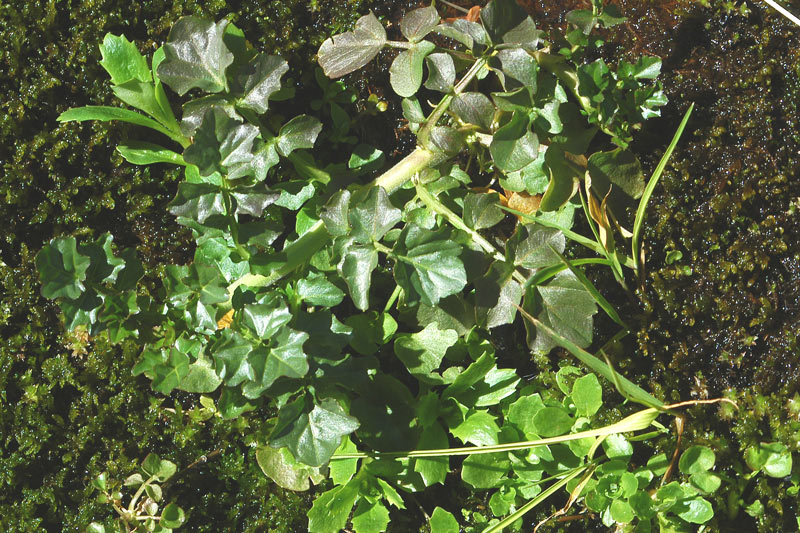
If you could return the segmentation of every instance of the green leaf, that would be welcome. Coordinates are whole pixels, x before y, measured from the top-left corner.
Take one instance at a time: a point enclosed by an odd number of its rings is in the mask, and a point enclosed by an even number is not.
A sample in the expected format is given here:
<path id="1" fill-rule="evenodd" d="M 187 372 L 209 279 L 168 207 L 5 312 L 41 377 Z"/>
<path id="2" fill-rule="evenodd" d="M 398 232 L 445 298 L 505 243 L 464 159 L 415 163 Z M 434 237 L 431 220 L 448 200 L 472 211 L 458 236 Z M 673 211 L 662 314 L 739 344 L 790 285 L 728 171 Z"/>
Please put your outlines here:
<path id="1" fill-rule="evenodd" d="M 458 341 L 458 335 L 453 329 L 440 330 L 436 324 L 428 324 L 422 331 L 410 334 L 397 335 L 394 345 L 395 354 L 404 364 L 411 374 L 419 378 L 427 377 L 433 372 L 438 369 L 448 349 Z"/>
<path id="2" fill-rule="evenodd" d="M 506 476 L 511 465 L 510 461 L 505 454 L 497 453 L 492 453 L 488 454 L 477 454 L 468 456 L 463 462 L 461 474 L 462 480 L 476 489 L 485 489 L 497 487 Z"/>
<path id="3" fill-rule="evenodd" d="M 710 502 L 700 497 L 697 497 L 692 499 L 680 501 L 670 510 L 687 522 L 695 524 L 702 524 L 707 522 L 712 519 L 714 515 L 713 508 Z"/>
<path id="4" fill-rule="evenodd" d="M 133 164 L 142 165 L 147 165 L 157 163 L 167 163 L 185 166 L 186 164 L 181 155 L 163 147 L 152 143 L 140 141 L 129 141 L 117 146 L 117 150 L 125 160 Z"/>
<path id="5" fill-rule="evenodd" d="M 530 130 L 530 118 L 523 112 L 514 112 L 511 120 L 496 131 L 489 147 L 494 163 L 504 172 L 510 172 L 519 170 L 531 163 L 538 157 L 538 149 L 539 145 L 537 135 Z"/>
<path id="6" fill-rule="evenodd" d="M 488 228 L 493 226 L 500 222 L 505 216 L 502 210 L 498 207 L 499 197 L 497 193 L 486 194 L 469 192 L 464 199 L 463 212 L 463 219 L 466 225 L 471 228 L 477 230 Z"/>
<path id="7" fill-rule="evenodd" d="M 214 369 L 211 361 L 205 356 L 201 356 L 193 363 L 189 365 L 187 374 L 181 381 L 178 387 L 181 390 L 194 393 L 209 393 L 214 391 L 218 388 L 222 381 Z"/>
<path id="8" fill-rule="evenodd" d="M 449 512 L 440 507 L 437 506 L 431 515 L 430 522 L 431 533 L 460 533 L 460 527 L 454 516 Z"/>
<path id="9" fill-rule="evenodd" d="M 428 77 L 424 85 L 428 89 L 446 93 L 451 90 L 455 82 L 456 72 L 455 65 L 451 56 L 446 53 L 432 53 L 426 57 L 426 62 L 428 70 Z"/>
<path id="10" fill-rule="evenodd" d="M 588 171 L 592 181 L 592 190 L 598 198 L 604 198 L 611 187 L 611 201 L 615 201 L 615 196 L 622 196 L 623 200 L 637 199 L 641 197 L 645 186 L 645 182 L 641 166 L 637 158 L 631 151 L 619 149 L 608 152 L 598 152 L 591 155 L 588 161 Z"/>
<path id="11" fill-rule="evenodd" d="M 217 375 L 224 380 L 226 385 L 234 387 L 245 381 L 253 380 L 255 378 L 253 369 L 247 357 L 254 348 L 240 333 L 225 328 L 218 340 L 213 346 L 212 353 L 215 363 Z"/>
<path id="12" fill-rule="evenodd" d="M 565 236 L 561 231 L 536 224 L 518 225 L 516 233 L 506 243 L 506 254 L 509 261 L 518 266 L 534 269 L 542 268 L 560 263 L 559 255 L 552 250 L 560 253 L 564 251 L 566 244 Z"/>
<path id="13" fill-rule="evenodd" d="M 407 13 L 400 22 L 400 28 L 403 35 L 412 43 L 418 42 L 434 29 L 440 21 L 440 17 L 437 10 L 432 6 L 428 6 L 421 8 L 415 9 Z"/>
<path id="14" fill-rule="evenodd" d="M 635 517 L 633 509 L 627 501 L 616 499 L 612 501 L 612 502 L 609 510 L 612 518 L 618 523 L 628 523 L 633 521 Z"/>
<path id="15" fill-rule="evenodd" d="M 189 367 L 189 358 L 183 353 L 175 347 L 170 347 L 168 353 L 168 358 L 164 364 L 157 366 L 154 370 L 154 375 L 152 385 L 153 390 L 166 395 L 179 386 L 182 380 L 187 376 Z"/>
<path id="16" fill-rule="evenodd" d="M 349 191 L 345 189 L 333 194 L 321 212 L 320 217 L 323 221 L 328 232 L 335 237 L 343 236 L 348 234 L 350 230 L 349 215 L 349 204 L 351 195 Z"/>
<path id="17" fill-rule="evenodd" d="M 566 20 L 577 27 L 585 35 L 589 35 L 597 23 L 597 19 L 591 10 L 572 10 L 566 14 Z"/>
<path id="18" fill-rule="evenodd" d="M 705 472 L 711 469 L 715 463 L 715 455 L 712 449 L 705 446 L 695 445 L 684 451 L 679 460 L 679 468 L 682 473 L 689 475 Z"/>
<path id="19" fill-rule="evenodd" d="M 227 170 L 228 179 L 236 179 L 247 175 L 256 173 L 252 161 L 254 157 L 254 142 L 259 134 L 259 129 L 250 124 L 243 124 L 231 119 L 217 108 L 212 108 L 204 115 L 200 128 L 196 131 L 193 143 L 185 150 L 183 155 L 186 162 L 196 165 L 199 169 L 201 175 L 206 176 L 216 171 L 223 173 Z"/>
<path id="20" fill-rule="evenodd" d="M 297 460 L 307 465 L 317 467 L 327 463 L 333 453 L 339 446 L 343 437 L 355 431 L 359 426 L 358 421 L 345 413 L 337 401 L 329 398 L 312 407 L 303 397 L 281 409 L 278 416 L 278 420 L 270 438 L 270 445 L 277 448 L 287 446 Z"/>
<path id="21" fill-rule="evenodd" d="M 352 518 L 352 523 L 355 533 L 379 533 L 385 531 L 389 521 L 389 513 L 385 506 L 379 501 L 372 502 L 362 498 L 357 505 Z"/>
<path id="22" fill-rule="evenodd" d="M 352 227 L 351 236 L 364 245 L 382 239 L 388 231 L 394 227 L 402 219 L 402 211 L 393 206 L 385 190 L 380 185 L 370 189 L 367 197 L 349 210 L 349 222 Z"/>
<path id="23" fill-rule="evenodd" d="M 238 104 L 243 108 L 251 110 L 259 114 L 265 113 L 268 109 L 269 97 L 282 88 L 280 79 L 289 69 L 288 64 L 285 60 L 278 56 L 260 53 L 244 66 L 236 73 L 236 80 L 242 88 L 242 95 L 238 100 Z"/>
<path id="24" fill-rule="evenodd" d="M 184 512 L 180 507 L 173 503 L 170 503 L 163 509 L 159 523 L 162 527 L 174 529 L 180 527 L 184 523 L 186 518 Z"/>
<path id="25" fill-rule="evenodd" d="M 413 469 L 421 475 L 426 487 L 438 483 L 444 484 L 445 480 L 450 468 L 449 461 L 449 457 L 419 458 L 415 459 Z M 447 435 L 443 428 L 438 422 L 434 423 L 423 429 L 418 443 L 417 444 L 418 449 L 443 449 L 448 447 L 449 443 Z"/>
<path id="26" fill-rule="evenodd" d="M 533 93 L 536 93 L 537 82 L 538 64 L 533 57 L 526 51 L 520 48 L 513 48 L 500 51 L 497 56 L 502 65 L 502 71 L 505 75 L 516 80 Z M 515 88 L 504 82 L 505 91 Z"/>
<path id="27" fill-rule="evenodd" d="M 542 198 L 539 208 L 542 211 L 553 211 L 563 206 L 577 192 L 579 181 L 584 178 L 581 169 L 567 160 L 563 150 L 555 145 L 550 145 L 545 154 L 545 161 L 550 173 L 550 180 L 546 191 Z"/>
<path id="28" fill-rule="evenodd" d="M 327 39 L 321 46 L 318 53 L 318 61 L 327 76 L 331 78 L 340 77 L 364 66 L 375 57 L 385 45 L 387 41 L 385 30 L 374 14 L 371 13 L 360 18 L 356 23 L 354 30 Z"/>
<path id="29" fill-rule="evenodd" d="M 270 340 L 271 348 L 258 347 L 248 354 L 247 359 L 252 372 L 251 382 L 245 383 L 242 388 L 243 395 L 249 399 L 256 399 L 280 377 L 287 377 L 297 379 L 302 377 L 309 371 L 308 356 L 303 352 L 303 345 L 308 338 L 308 334 L 304 332 L 298 332 L 285 327 L 275 338 Z"/>
<path id="30" fill-rule="evenodd" d="M 512 423 L 516 428 L 520 430 L 527 439 L 535 439 L 539 437 L 536 427 L 534 423 L 534 418 L 539 411 L 544 408 L 544 404 L 539 394 L 535 394 L 527 396 L 522 396 L 509 406 L 508 413 L 505 420 Z"/>
<path id="31" fill-rule="evenodd" d="M 339 459 L 330 461 L 329 468 L 330 477 L 334 485 L 343 485 L 352 479 L 358 469 L 359 459 Z M 347 453 L 354 453 L 358 451 L 356 445 L 351 441 L 349 437 L 345 437 L 340 447 L 336 450 L 336 454 Z"/>
<path id="32" fill-rule="evenodd" d="M 491 0 L 485 7 L 481 9 L 480 16 L 482 23 L 493 43 L 499 43 L 503 41 L 503 36 L 509 31 L 521 24 L 528 16 L 525 10 L 518 4 L 516 0 Z"/>
<path id="33" fill-rule="evenodd" d="M 386 313 L 377 314 L 374 310 L 369 313 L 349 316 L 345 321 L 347 325 L 353 328 L 353 335 L 349 342 L 351 347 L 359 353 L 363 355 L 371 355 L 377 352 L 380 347 L 389 342 L 397 330 L 398 324 L 390 314 Z"/>
<path id="34" fill-rule="evenodd" d="M 311 483 L 318 484 L 325 478 L 318 468 L 309 467 L 298 463 L 286 448 L 275 449 L 269 446 L 261 446 L 256 451 L 256 460 L 263 473 L 282 488 L 295 491 L 306 491 L 310 489 Z"/>
<path id="35" fill-rule="evenodd" d="M 533 422 L 537 430 L 537 433 L 543 437 L 553 437 L 568 434 L 574 422 L 574 421 L 564 409 L 557 407 L 544 407 L 536 412 Z"/>
<path id="36" fill-rule="evenodd" d="M 236 110 L 234 105 L 226 98 L 220 95 L 209 95 L 192 100 L 184 104 L 182 117 L 180 125 L 181 132 L 188 137 L 194 137 L 197 130 L 201 125 L 205 115 L 209 112 L 216 112 L 217 115 L 223 115 L 234 121 L 240 122 L 243 120 Z"/>
<path id="37" fill-rule="evenodd" d="M 234 56 L 223 43 L 223 33 L 229 21 L 223 20 L 215 23 L 192 16 L 186 16 L 179 19 L 171 28 L 167 42 L 164 46 L 165 59 L 157 68 L 158 77 L 181 96 L 193 88 L 198 88 L 206 92 L 216 93 L 227 90 L 226 68 L 233 62 Z"/>
<path id="38" fill-rule="evenodd" d="M 235 213 L 238 215 L 250 215 L 254 217 L 262 217 L 264 210 L 279 199 L 281 193 L 271 190 L 265 183 L 261 182 L 251 186 L 238 186 L 230 190 L 231 195 L 235 201 Z"/>
<path id="39" fill-rule="evenodd" d="M 297 282 L 297 292 L 300 297 L 311 305 L 327 307 L 333 307 L 339 304 L 346 294 L 335 285 L 326 279 L 325 275 L 315 274 Z"/>
<path id="40" fill-rule="evenodd" d="M 116 120 L 150 128 L 176 140 L 175 134 L 156 121 L 140 113 L 127 109 L 105 106 L 86 106 L 78 108 L 73 108 L 61 113 L 57 119 L 60 122 L 76 121 L 79 122 L 91 120 L 104 121 L 112 121 Z"/>
<path id="41" fill-rule="evenodd" d="M 660 75 L 662 64 L 661 58 L 654 56 L 643 56 L 634 64 L 622 61 L 618 69 L 618 76 L 622 78 L 631 77 L 635 79 L 655 79 Z"/>
<path id="42" fill-rule="evenodd" d="M 297 149 L 309 149 L 314 147 L 314 143 L 322 128 L 322 123 L 315 118 L 307 115 L 300 115 L 293 118 L 281 127 L 277 140 L 277 150 L 283 157 L 288 157 L 290 153 Z"/>
<path id="43" fill-rule="evenodd" d="M 495 106 L 487 96 L 482 93 L 474 92 L 463 92 L 455 97 L 451 103 L 450 110 L 462 121 L 469 124 L 474 124 L 485 130 L 489 130 L 493 121 L 495 112 Z"/>
<path id="44" fill-rule="evenodd" d="M 278 333 L 280 329 L 291 321 L 292 316 L 285 302 L 278 296 L 274 293 L 270 293 L 259 298 L 257 302 L 245 305 L 242 310 L 242 322 L 250 329 L 261 339 L 269 339 Z"/>
<path id="45" fill-rule="evenodd" d="M 499 444 L 500 429 L 496 421 L 496 417 L 485 411 L 474 411 L 466 417 L 464 421 L 450 429 L 451 434 L 466 444 L 471 444 L 475 446 L 487 446 Z"/>
<path id="46" fill-rule="evenodd" d="M 791 473 L 792 463 L 792 457 L 786 446 L 780 443 L 760 443 L 750 447 L 745 452 L 745 461 L 750 468 L 757 471 L 763 469 L 765 473 L 771 477 L 781 478 L 787 476 Z"/>
<path id="47" fill-rule="evenodd" d="M 504 262 L 495 262 L 484 277 L 476 283 L 475 302 L 476 315 L 485 325 L 489 329 L 502 325 L 512 323 L 517 313 L 517 307 L 520 303 L 524 292 L 522 285 L 512 277 L 513 267 Z"/>
<path id="48" fill-rule="evenodd" d="M 339 274 L 346 282 L 354 304 L 359 310 L 366 311 L 369 307 L 369 293 L 372 271 L 378 266 L 378 253 L 374 247 L 351 244 L 346 247 L 337 267 Z"/>
<path id="49" fill-rule="evenodd" d="M 435 45 L 428 41 L 421 41 L 412 45 L 411 48 L 404 50 L 395 58 L 390 68 L 390 83 L 395 93 L 402 97 L 411 97 L 417 92 L 422 84 L 423 72 L 423 64 L 425 57 L 435 49 Z"/>
<path id="50" fill-rule="evenodd" d="M 210 215 L 224 215 L 226 211 L 224 200 L 221 191 L 217 186 L 206 184 L 198 184 L 186 182 L 179 183 L 177 195 L 167 206 L 170 213 L 174 215 L 189 218 L 198 222 L 203 223 Z"/>
<path id="51" fill-rule="evenodd" d="M 589 374 L 576 379 L 573 385 L 571 395 L 572 400 L 575 404 L 578 416 L 592 417 L 602 406 L 602 388 L 595 374 Z"/>
<path id="52" fill-rule="evenodd" d="M 160 482 L 164 482 L 173 476 L 177 470 L 177 466 L 172 461 L 161 459 L 156 453 L 150 453 L 145 458 L 141 466 L 143 471 L 149 476 L 155 476 L 156 480 Z"/>
<path id="53" fill-rule="evenodd" d="M 359 485 L 355 482 L 351 482 L 345 485 L 335 487 L 317 497 L 308 513 L 308 529 L 310 533 L 339 533 L 345 528 L 352 509 L 359 494 Z"/>
<path id="54" fill-rule="evenodd" d="M 123 35 L 118 36 L 107 33 L 100 47 L 102 58 L 100 63 L 110 76 L 113 84 L 118 85 L 134 79 L 143 82 L 152 82 L 152 76 L 146 60 L 135 45 Z"/>
<path id="55" fill-rule="evenodd" d="M 36 256 L 36 265 L 42 284 L 41 292 L 44 297 L 52 299 L 64 297 L 72 299 L 78 298 L 86 290 L 82 282 L 86 279 L 86 273 L 90 265 L 90 258 L 78 253 L 75 237 L 52 239 Z"/>
<path id="56" fill-rule="evenodd" d="M 466 271 L 460 258 L 461 248 L 458 244 L 448 239 L 448 233 L 445 229 L 435 232 L 431 232 L 413 224 L 407 224 L 393 250 L 397 262 L 394 269 L 395 281 L 405 290 L 407 299 L 412 299 L 416 293 L 425 305 L 434 306 L 443 298 L 461 291 L 466 284 Z"/>
<path id="57" fill-rule="evenodd" d="M 594 300 L 590 294 L 569 270 L 560 273 L 546 285 L 537 286 L 537 290 L 541 298 L 541 312 L 537 314 L 540 321 L 563 337 L 581 347 L 589 346 L 592 339 L 592 317 L 597 311 Z M 537 330 L 536 337 L 530 348 L 536 351 L 547 352 L 553 347 L 560 344 L 548 336 L 545 332 Z"/>

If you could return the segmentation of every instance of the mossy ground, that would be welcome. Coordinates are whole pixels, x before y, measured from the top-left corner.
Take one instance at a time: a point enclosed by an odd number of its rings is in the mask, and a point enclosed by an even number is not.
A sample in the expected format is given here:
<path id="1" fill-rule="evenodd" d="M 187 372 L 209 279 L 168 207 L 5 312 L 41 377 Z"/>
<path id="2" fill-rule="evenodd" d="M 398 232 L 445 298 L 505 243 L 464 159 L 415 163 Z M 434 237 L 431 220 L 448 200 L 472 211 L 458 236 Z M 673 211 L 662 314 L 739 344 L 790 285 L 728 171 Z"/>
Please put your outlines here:
<path id="1" fill-rule="evenodd" d="M 116 124 L 57 124 L 55 116 L 73 106 L 113 103 L 96 47 L 106 32 L 122 33 L 151 51 L 179 16 L 192 13 L 214 18 L 230 13 L 257 47 L 284 54 L 295 72 L 310 72 L 314 52 L 323 38 L 350 25 L 357 15 L 371 8 L 386 16 L 414 2 L 357 1 L 123 2 L 112 0 L 38 4 L 19 0 L 0 5 L 0 165 L 0 221 L 0 279 L 3 289 L 0 299 L 0 527 L 4 531 L 82 531 L 89 521 L 108 516 L 108 508 L 93 501 L 88 485 L 90 474 L 105 470 L 117 480 L 129 475 L 148 452 L 155 451 L 185 467 L 204 455 L 221 450 L 215 458 L 191 469 L 165 493 L 188 510 L 191 530 L 304 531 L 308 497 L 274 491 L 255 465 L 252 446 L 241 437 L 245 427 L 213 420 L 201 423 L 185 413 L 164 411 L 163 407 L 190 409 L 195 400 L 178 395 L 157 401 L 144 393 L 150 384 L 129 374 L 136 354 L 62 334 L 56 307 L 40 297 L 32 257 L 49 238 L 66 233 L 91 237 L 111 229 L 118 243 L 137 246 L 148 267 L 189 257 L 186 237 L 163 208 L 174 192 L 177 173 L 162 167 L 132 167 L 113 150 L 118 139 L 137 136 L 136 129 Z M 671 100 L 662 117 L 645 126 L 633 148 L 652 170 L 690 101 L 698 107 L 651 203 L 647 221 L 647 278 L 644 292 L 616 302 L 638 327 L 617 364 L 630 378 L 643 380 L 666 400 L 726 396 L 739 402 L 738 412 L 712 407 L 692 408 L 683 443 L 706 443 L 717 451 L 719 470 L 731 479 L 720 492 L 713 528 L 725 531 L 794 531 L 797 502 L 789 481 L 759 477 L 746 482 L 742 450 L 758 441 L 781 441 L 796 452 L 799 440 L 800 316 L 800 111 L 800 31 L 761 3 L 622 0 L 618 3 L 629 21 L 610 33 L 609 56 L 655 54 L 664 58 L 664 86 Z M 582 2 L 525 2 L 540 25 L 563 25 L 563 13 Z M 749 517 L 743 509 L 758 499 L 766 509 L 760 517 Z M 598 273 L 601 291 L 615 283 Z M 258 421 L 250 419 L 247 434 L 258 434 Z M 364 90 L 374 90 L 362 78 L 353 82 Z M 608 331 L 600 321 L 598 339 Z M 674 439 L 660 444 L 668 450 Z"/>

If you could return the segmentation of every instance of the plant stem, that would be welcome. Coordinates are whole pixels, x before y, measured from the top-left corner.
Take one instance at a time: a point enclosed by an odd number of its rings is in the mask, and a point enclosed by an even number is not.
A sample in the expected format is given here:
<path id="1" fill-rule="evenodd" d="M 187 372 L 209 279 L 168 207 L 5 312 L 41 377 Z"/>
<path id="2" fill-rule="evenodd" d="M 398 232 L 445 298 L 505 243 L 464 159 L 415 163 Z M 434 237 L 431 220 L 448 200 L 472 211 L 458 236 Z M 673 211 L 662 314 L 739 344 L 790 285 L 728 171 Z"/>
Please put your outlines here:
<path id="1" fill-rule="evenodd" d="M 416 188 L 417 194 L 420 199 L 431 211 L 442 216 L 454 227 L 468 234 L 474 242 L 480 246 L 484 251 L 498 261 L 505 262 L 505 256 L 500 252 L 486 239 L 476 231 L 466 225 L 462 219 L 448 208 L 432 195 L 415 179 L 413 179 Z M 523 285 L 527 282 L 526 277 L 515 269 L 512 275 L 516 281 Z"/>
<path id="2" fill-rule="evenodd" d="M 300 237 L 286 246 L 282 251 L 264 257 L 255 256 L 251 262 L 251 267 L 254 272 L 246 275 L 232 283 L 227 289 L 230 296 L 241 285 L 253 287 L 268 287 L 306 262 L 330 241 L 330 237 L 323 223 L 320 219 Z M 361 190 L 359 194 L 364 194 L 372 188 L 378 186 L 383 187 L 389 195 L 393 193 L 418 172 L 429 166 L 434 159 L 434 153 L 422 147 L 418 148 Z"/>

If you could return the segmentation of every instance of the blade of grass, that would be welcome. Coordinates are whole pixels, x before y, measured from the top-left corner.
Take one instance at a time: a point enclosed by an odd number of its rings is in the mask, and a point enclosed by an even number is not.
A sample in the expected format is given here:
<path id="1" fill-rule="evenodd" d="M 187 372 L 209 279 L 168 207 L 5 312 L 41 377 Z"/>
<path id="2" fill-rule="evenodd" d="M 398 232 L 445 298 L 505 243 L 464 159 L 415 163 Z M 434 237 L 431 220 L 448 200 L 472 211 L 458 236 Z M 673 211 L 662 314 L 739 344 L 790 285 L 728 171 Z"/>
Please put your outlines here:
<path id="1" fill-rule="evenodd" d="M 550 486 L 541 493 L 521 507 L 516 511 L 499 522 L 485 529 L 482 533 L 497 533 L 502 531 L 560 489 L 576 477 L 580 475 L 588 469 L 590 465 L 587 465 L 574 470 L 568 475 L 559 481 Z"/>
<path id="2" fill-rule="evenodd" d="M 602 295 L 583 273 L 578 269 L 562 254 L 548 244 L 550 248 L 571 271 L 591 295 L 597 303 L 613 321 L 627 330 L 630 329 L 613 307 Z"/>
<path id="3" fill-rule="evenodd" d="M 535 286 L 543 283 L 567 268 L 563 263 L 550 266 L 538 269 L 534 275 L 529 278 L 525 285 L 526 289 L 531 286 Z M 573 265 L 578 266 L 588 264 L 599 264 L 609 266 L 612 264 L 606 259 L 598 258 L 585 258 L 583 259 L 577 259 L 573 261 Z"/>
<path id="4" fill-rule="evenodd" d="M 662 407 L 663 403 L 632 382 L 623 377 L 616 374 L 607 364 L 578 346 L 571 341 L 560 335 L 551 328 L 531 315 L 521 307 L 517 306 L 523 317 L 530 321 L 535 327 L 554 339 L 557 343 L 570 352 L 593 371 L 602 376 L 612 383 L 619 383 L 620 393 L 636 402 L 649 407 Z"/>
<path id="5" fill-rule="evenodd" d="M 352 459 L 378 457 L 408 458 L 458 456 L 505 452 L 514 451 L 553 444 L 562 443 L 592 437 L 604 437 L 612 434 L 633 432 L 648 428 L 662 411 L 656 408 L 647 408 L 636 412 L 617 422 L 603 427 L 555 437 L 485 446 L 479 446 L 391 452 L 376 452 L 335 453 L 330 459 Z"/>
<path id="6" fill-rule="evenodd" d="M 632 249 L 634 268 L 635 272 L 641 277 L 640 252 L 640 244 L 642 228 L 646 209 L 653 192 L 665 168 L 667 163 L 677 144 L 688 122 L 694 107 L 694 102 L 689 107 L 675 133 L 667 149 L 658 164 L 646 186 L 639 203 L 634 223 L 632 241 Z"/>

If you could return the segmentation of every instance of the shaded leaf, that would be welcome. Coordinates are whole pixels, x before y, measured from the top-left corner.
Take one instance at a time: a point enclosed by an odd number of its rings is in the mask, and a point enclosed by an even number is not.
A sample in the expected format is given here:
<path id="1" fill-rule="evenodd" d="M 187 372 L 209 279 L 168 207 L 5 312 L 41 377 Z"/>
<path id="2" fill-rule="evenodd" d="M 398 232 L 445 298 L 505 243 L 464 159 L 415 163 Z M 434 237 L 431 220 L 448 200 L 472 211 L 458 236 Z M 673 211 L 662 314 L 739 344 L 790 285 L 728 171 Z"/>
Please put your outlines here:
<path id="1" fill-rule="evenodd" d="M 540 320 L 563 337 L 581 347 L 589 346 L 592 339 L 592 317 L 596 312 L 596 306 L 593 298 L 571 271 L 565 270 L 556 275 L 547 285 L 541 285 L 536 288 L 541 298 L 541 312 L 536 314 Z M 541 331 L 537 331 L 536 337 L 531 346 L 531 350 L 546 352 L 555 346 L 560 344 Z"/>
<path id="2" fill-rule="evenodd" d="M 480 18 L 486 31 L 493 43 L 500 43 L 507 32 L 515 28 L 525 20 L 528 16 L 525 10 L 518 4 L 516 0 L 493 0 L 480 10 Z"/>
<path id="3" fill-rule="evenodd" d="M 422 331 L 411 334 L 405 334 L 397 336 L 394 345 L 395 354 L 403 363 L 411 374 L 417 377 L 426 377 L 438 369 L 448 349 L 456 343 L 459 335 L 453 330 L 441 330 L 434 324 L 428 324 Z"/>
<path id="4" fill-rule="evenodd" d="M 379 533 L 385 531 L 389 521 L 389 513 L 385 506 L 378 500 L 373 502 L 362 498 L 357 505 L 353 515 L 352 522 L 353 528 L 356 533 Z"/>
<path id="5" fill-rule="evenodd" d="M 479 193 L 469 192 L 464 199 L 463 216 L 465 224 L 472 229 L 478 230 L 492 227 L 501 221 L 505 216 L 503 211 L 498 207 L 499 197 L 497 193 Z"/>
<path id="6" fill-rule="evenodd" d="M 489 98 L 482 93 L 474 92 L 463 92 L 455 97 L 452 102 L 450 108 L 456 115 L 461 120 L 466 123 L 475 124 L 485 130 L 489 130 L 493 121 L 495 110 L 494 105 Z"/>
<path id="7" fill-rule="evenodd" d="M 527 268 L 537 269 L 561 263 L 560 258 L 553 250 L 562 254 L 566 246 L 566 239 L 562 231 L 535 224 L 518 225 L 516 232 L 506 243 L 506 256 L 513 264 Z"/>

